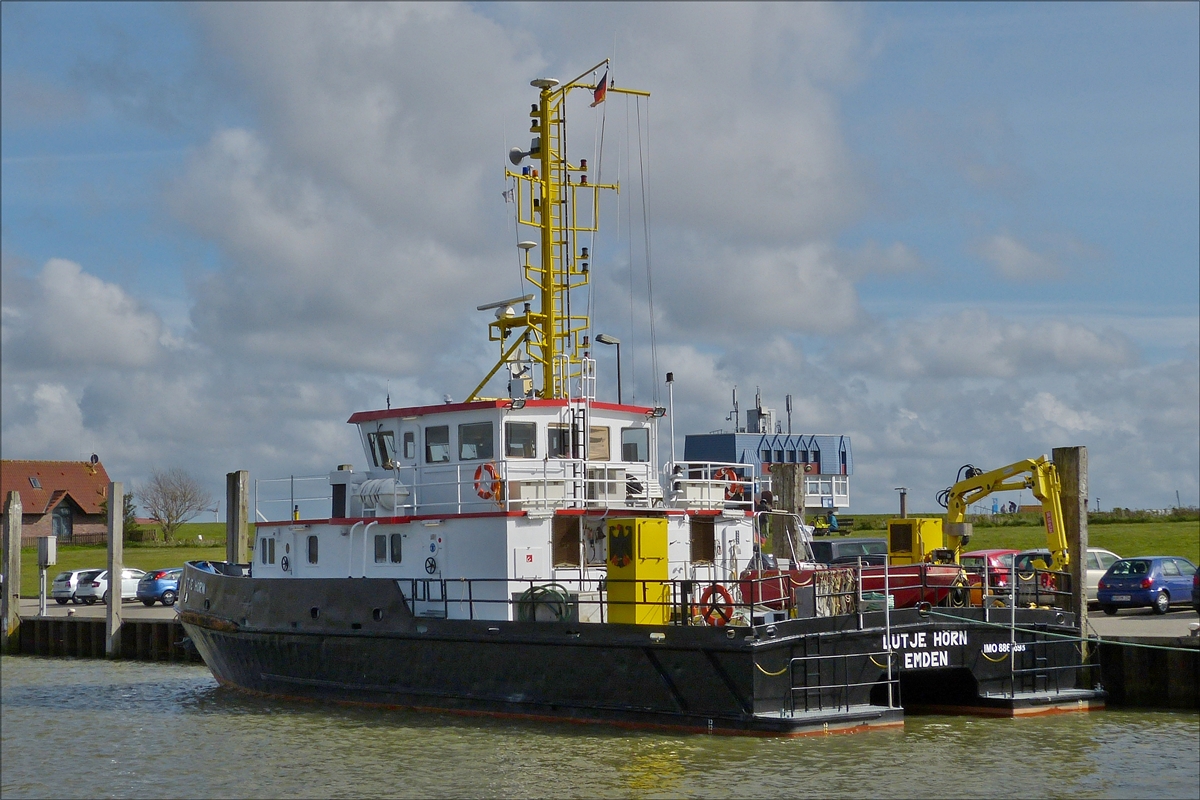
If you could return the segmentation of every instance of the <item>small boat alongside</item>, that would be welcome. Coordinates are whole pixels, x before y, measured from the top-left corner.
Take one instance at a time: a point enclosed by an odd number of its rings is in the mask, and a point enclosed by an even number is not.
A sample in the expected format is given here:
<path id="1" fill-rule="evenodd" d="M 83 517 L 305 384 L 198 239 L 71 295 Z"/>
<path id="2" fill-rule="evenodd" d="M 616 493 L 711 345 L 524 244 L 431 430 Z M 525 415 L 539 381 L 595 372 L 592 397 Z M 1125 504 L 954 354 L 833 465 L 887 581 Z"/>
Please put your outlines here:
<path id="1" fill-rule="evenodd" d="M 349 416 L 365 455 L 365 470 L 344 464 L 327 473 L 327 511 L 258 522 L 251 563 L 190 562 L 180 583 L 179 618 L 207 665 L 223 685 L 276 697 L 733 734 L 790 735 L 860 730 L 902 724 L 904 709 L 921 706 L 1006 714 L 1096 707 L 1104 695 L 1085 681 L 1073 614 L 1059 607 L 997 608 L 976 600 L 958 563 L 816 564 L 802 505 L 763 512 L 754 501 L 806 469 L 806 462 L 775 464 L 768 473 L 756 461 L 676 459 L 660 452 L 659 426 L 671 408 L 598 401 L 591 322 L 569 298 L 588 284 L 601 193 L 616 189 L 566 153 L 567 98 L 575 91 L 594 107 L 610 96 L 646 97 L 648 93 L 607 84 L 607 61 L 570 82 L 536 79 L 529 150 L 513 149 L 505 197 L 515 204 L 529 294 L 479 307 L 496 312 L 488 336 L 498 349 L 496 364 L 464 402 L 364 410 Z M 496 375 L 507 376 L 507 397 L 482 395 Z"/>

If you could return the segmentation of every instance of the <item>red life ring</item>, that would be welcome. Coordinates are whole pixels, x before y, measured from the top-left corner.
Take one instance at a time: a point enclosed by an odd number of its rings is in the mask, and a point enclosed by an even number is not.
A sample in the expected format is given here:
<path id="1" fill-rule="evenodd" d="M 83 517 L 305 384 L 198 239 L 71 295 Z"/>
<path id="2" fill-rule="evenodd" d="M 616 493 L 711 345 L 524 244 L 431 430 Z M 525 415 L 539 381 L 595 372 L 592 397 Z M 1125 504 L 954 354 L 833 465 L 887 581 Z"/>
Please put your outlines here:
<path id="1" fill-rule="evenodd" d="M 730 622 L 733 614 L 732 601 L 732 596 L 726 588 L 718 584 L 712 584 L 705 589 L 700 598 L 700 615 L 707 625 L 717 627 L 724 626 Z M 719 600 L 713 597 L 719 595 Z"/>
<path id="2" fill-rule="evenodd" d="M 715 481 L 729 482 L 724 491 L 724 496 L 726 500 L 742 499 L 744 489 L 743 485 L 738 481 L 738 476 L 732 468 L 728 467 L 724 467 L 716 471 L 713 476 Z"/>
<path id="3" fill-rule="evenodd" d="M 477 467 L 474 476 L 474 486 L 479 497 L 486 500 L 491 499 L 498 499 L 500 494 L 500 483 L 498 473 L 494 463 L 488 462 Z"/>

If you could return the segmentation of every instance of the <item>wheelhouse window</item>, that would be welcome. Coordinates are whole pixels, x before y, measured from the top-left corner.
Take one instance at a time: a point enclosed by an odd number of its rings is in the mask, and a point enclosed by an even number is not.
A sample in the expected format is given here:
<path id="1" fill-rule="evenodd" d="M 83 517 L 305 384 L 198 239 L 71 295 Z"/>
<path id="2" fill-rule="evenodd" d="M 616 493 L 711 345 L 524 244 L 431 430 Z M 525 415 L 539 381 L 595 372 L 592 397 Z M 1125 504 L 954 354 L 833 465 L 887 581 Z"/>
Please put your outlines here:
<path id="1" fill-rule="evenodd" d="M 388 559 L 388 538 L 385 534 L 374 535 L 374 561 L 377 563 L 385 563 Z"/>
<path id="2" fill-rule="evenodd" d="M 550 458 L 572 458 L 571 441 L 571 432 L 568 425 L 553 424 L 548 426 L 547 432 L 548 440 L 548 453 Z"/>
<path id="3" fill-rule="evenodd" d="M 609 428 L 602 426 L 591 426 L 589 433 L 588 459 L 606 461 L 611 458 Z"/>
<path id="4" fill-rule="evenodd" d="M 425 429 L 425 463 L 433 463 L 448 462 L 450 458 L 449 431 L 448 425 L 429 427 Z"/>
<path id="5" fill-rule="evenodd" d="M 394 533 L 390 535 L 390 557 L 391 563 L 402 563 L 402 542 L 403 534 L 399 533 Z"/>
<path id="6" fill-rule="evenodd" d="M 318 537 L 315 535 L 311 535 L 307 537 L 307 559 L 309 564 L 318 564 Z"/>
<path id="7" fill-rule="evenodd" d="M 260 540 L 260 561 L 264 564 L 275 564 L 275 538 L 264 538 Z"/>
<path id="8" fill-rule="evenodd" d="M 368 434 L 368 442 L 375 467 L 384 467 L 394 460 L 395 455 L 394 436 L 393 431 L 376 431 Z"/>
<path id="9" fill-rule="evenodd" d="M 650 461 L 649 448 L 649 428 L 626 428 L 621 431 L 621 439 L 622 461 L 629 462 L 646 462 Z"/>
<path id="10" fill-rule="evenodd" d="M 459 425 L 458 429 L 459 437 L 459 460 L 487 460 L 493 458 L 493 424 L 489 422 L 469 423 Z"/>
<path id="11" fill-rule="evenodd" d="M 410 461 L 416 458 L 416 452 L 415 435 L 413 431 L 407 431 L 403 433 L 403 438 L 402 442 L 404 459 Z"/>
<path id="12" fill-rule="evenodd" d="M 506 456 L 518 458 L 536 458 L 536 423 L 528 422 L 506 422 L 505 426 Z"/>

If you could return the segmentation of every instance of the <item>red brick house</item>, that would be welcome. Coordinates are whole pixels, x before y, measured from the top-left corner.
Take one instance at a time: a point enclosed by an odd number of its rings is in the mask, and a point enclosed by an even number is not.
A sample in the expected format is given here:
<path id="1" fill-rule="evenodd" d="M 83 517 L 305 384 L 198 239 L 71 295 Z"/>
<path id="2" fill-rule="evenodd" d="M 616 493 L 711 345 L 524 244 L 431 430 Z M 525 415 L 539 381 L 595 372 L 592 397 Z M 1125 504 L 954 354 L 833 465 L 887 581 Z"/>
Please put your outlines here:
<path id="1" fill-rule="evenodd" d="M 22 546 L 34 545 L 38 537 L 55 535 L 64 544 L 106 543 L 107 539 L 107 516 L 101 505 L 106 496 L 110 479 L 102 464 L 74 461 L 2 460 L 0 464 L 0 497 L 6 513 L 10 490 L 19 492 L 22 508 Z"/>

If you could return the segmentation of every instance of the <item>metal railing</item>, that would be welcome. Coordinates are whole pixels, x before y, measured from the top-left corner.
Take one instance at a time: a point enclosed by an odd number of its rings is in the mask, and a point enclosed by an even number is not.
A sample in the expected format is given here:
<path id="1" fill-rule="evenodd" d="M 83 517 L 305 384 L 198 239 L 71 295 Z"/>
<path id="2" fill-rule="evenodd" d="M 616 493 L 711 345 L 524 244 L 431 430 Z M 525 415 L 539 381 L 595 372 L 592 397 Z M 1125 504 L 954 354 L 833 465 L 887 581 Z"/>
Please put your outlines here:
<path id="1" fill-rule="evenodd" d="M 327 475 L 292 475 L 285 478 L 255 479 L 253 492 L 254 514 L 254 521 L 269 522 L 273 520 L 263 513 L 262 507 L 276 508 L 286 503 L 286 511 L 276 519 L 324 518 L 331 507 L 332 489 Z M 313 488 L 318 484 L 323 484 L 328 491 L 324 493 L 319 493 L 319 487 Z M 262 485 L 265 497 L 260 497 L 260 485 Z M 286 485 L 287 497 L 281 496 Z M 319 502 L 324 506 L 314 506 Z"/>

